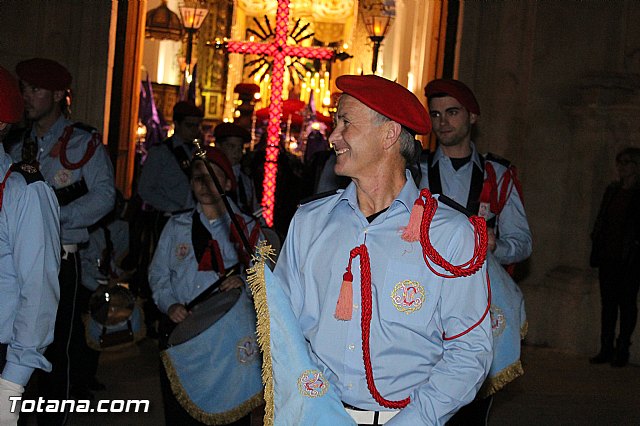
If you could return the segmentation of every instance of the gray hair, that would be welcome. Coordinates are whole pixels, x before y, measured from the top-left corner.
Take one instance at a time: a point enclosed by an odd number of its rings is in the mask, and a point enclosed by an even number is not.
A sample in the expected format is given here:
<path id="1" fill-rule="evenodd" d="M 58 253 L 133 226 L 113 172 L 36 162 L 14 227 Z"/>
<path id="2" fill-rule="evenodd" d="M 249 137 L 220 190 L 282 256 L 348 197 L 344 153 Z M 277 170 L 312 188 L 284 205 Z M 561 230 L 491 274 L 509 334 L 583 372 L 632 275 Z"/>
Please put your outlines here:
<path id="1" fill-rule="evenodd" d="M 421 146 L 409 129 L 401 125 L 401 133 L 399 138 L 400 144 L 400 152 L 404 159 L 406 164 L 413 164 L 417 161 L 421 152 Z M 370 109 L 373 121 L 377 125 L 381 125 L 392 120 L 376 111 L 372 109 Z"/>

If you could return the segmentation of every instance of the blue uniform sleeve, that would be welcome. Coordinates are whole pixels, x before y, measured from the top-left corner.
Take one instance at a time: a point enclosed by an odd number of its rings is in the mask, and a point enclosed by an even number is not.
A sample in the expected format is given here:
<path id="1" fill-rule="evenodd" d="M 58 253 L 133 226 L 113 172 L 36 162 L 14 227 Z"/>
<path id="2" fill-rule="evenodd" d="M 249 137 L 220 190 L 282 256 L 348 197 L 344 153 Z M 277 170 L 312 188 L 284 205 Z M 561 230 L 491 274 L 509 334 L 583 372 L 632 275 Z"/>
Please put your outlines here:
<path id="1" fill-rule="evenodd" d="M 171 284 L 172 274 L 169 261 L 172 255 L 173 246 L 172 229 L 174 229 L 173 220 L 169 220 L 162 232 L 154 255 L 148 271 L 149 284 L 153 294 L 153 298 L 160 311 L 166 314 L 170 306 L 176 303 L 183 303 L 175 297 Z"/>
<path id="2" fill-rule="evenodd" d="M 60 215 L 61 223 L 64 229 L 79 229 L 86 228 L 94 224 L 113 209 L 115 202 L 115 196 L 114 175 L 113 168 L 105 147 L 101 144 L 87 163 L 82 166 L 82 175 L 87 185 L 88 193 L 65 206 L 61 206 Z"/>
<path id="3" fill-rule="evenodd" d="M 497 227 L 499 234 L 496 240 L 496 247 L 493 254 L 501 264 L 507 264 L 516 263 L 525 260 L 531 255 L 532 249 L 532 238 L 527 218 L 521 198 L 512 181 L 510 183 L 509 196 L 505 205 L 502 211 L 497 218 Z"/>
<path id="4" fill-rule="evenodd" d="M 294 315 L 298 318 L 300 317 L 304 303 L 304 293 L 302 289 L 301 281 L 297 259 L 295 238 L 296 234 L 296 216 L 294 216 L 290 225 L 288 232 L 288 237 L 286 238 L 274 269 L 274 274 L 283 288 L 284 293 L 289 298 Z"/>
<path id="5" fill-rule="evenodd" d="M 13 335 L 8 347 L 6 364 L 2 373 L 3 379 L 25 386 L 34 368 L 41 368 L 49 372 L 51 365 L 42 354 L 47 346 L 53 339 L 54 326 L 59 298 L 58 274 L 60 265 L 59 212 L 58 205 L 52 190 L 43 182 L 36 182 L 27 186 L 23 195 L 15 204 L 15 208 L 8 205 L 2 206 L 12 210 L 7 213 L 10 221 L 9 234 L 19 291 L 19 296 L 13 328 Z"/>
<path id="6" fill-rule="evenodd" d="M 489 313 L 482 322 L 467 333 L 452 340 L 442 340 L 443 356 L 435 365 L 428 381 L 412 391 L 410 404 L 391 420 L 387 425 L 443 425 L 459 409 L 473 400 L 488 373 L 492 359 L 492 347 L 493 341 Z M 436 316 L 444 334 L 449 337 L 463 333 L 480 320 L 487 307 L 488 299 L 485 262 L 483 267 L 471 277 L 444 279 Z M 454 264 L 462 264 L 470 258 L 474 245 L 473 233 L 465 226 L 452 229 L 449 247 L 442 251 L 440 247 L 435 248 Z"/>

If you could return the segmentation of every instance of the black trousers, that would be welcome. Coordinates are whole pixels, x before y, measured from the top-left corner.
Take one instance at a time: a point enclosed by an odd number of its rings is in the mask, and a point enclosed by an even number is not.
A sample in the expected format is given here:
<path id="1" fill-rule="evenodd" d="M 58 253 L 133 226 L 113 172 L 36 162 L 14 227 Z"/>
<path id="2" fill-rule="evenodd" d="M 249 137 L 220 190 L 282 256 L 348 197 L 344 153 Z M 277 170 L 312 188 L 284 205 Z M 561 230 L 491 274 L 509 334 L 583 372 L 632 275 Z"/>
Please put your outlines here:
<path id="1" fill-rule="evenodd" d="M 628 344 L 636 325 L 638 313 L 637 304 L 637 297 L 640 286 L 640 275 L 627 266 L 611 262 L 600 264 L 599 273 L 601 304 L 601 336 L 603 342 L 613 343 L 618 316 L 620 313 L 620 329 L 619 338 L 621 342 Z"/>
<path id="2" fill-rule="evenodd" d="M 70 399 L 69 392 L 72 374 L 71 354 L 79 347 L 86 344 L 78 299 L 78 294 L 80 275 L 80 258 L 78 253 L 69 253 L 62 259 L 59 276 L 60 296 L 54 331 L 54 339 L 45 352 L 45 356 L 52 364 L 52 370 L 49 374 L 38 369 L 38 387 L 37 394 L 45 399 Z M 68 413 L 37 413 L 38 425 L 63 425 L 67 419 Z"/>
<path id="3" fill-rule="evenodd" d="M 481 399 L 476 399 L 469 404 L 463 407 L 447 422 L 447 426 L 485 426 L 487 423 L 490 409 L 492 404 L 493 396 Z"/>

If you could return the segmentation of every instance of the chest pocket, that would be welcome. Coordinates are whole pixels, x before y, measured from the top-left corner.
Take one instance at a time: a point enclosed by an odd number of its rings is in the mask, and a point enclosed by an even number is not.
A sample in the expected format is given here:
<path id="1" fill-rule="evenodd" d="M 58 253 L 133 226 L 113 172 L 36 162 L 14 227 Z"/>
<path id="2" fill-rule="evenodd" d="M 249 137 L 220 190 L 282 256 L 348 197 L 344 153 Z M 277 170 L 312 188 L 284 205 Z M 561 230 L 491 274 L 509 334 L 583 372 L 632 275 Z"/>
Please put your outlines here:
<path id="1" fill-rule="evenodd" d="M 435 312 L 440 293 L 440 280 L 434 278 L 427 281 L 424 279 L 432 274 L 426 273 L 426 265 L 421 265 L 392 261 L 388 265 L 382 290 L 377 296 L 382 322 L 401 323 L 416 328 L 426 327 Z"/>

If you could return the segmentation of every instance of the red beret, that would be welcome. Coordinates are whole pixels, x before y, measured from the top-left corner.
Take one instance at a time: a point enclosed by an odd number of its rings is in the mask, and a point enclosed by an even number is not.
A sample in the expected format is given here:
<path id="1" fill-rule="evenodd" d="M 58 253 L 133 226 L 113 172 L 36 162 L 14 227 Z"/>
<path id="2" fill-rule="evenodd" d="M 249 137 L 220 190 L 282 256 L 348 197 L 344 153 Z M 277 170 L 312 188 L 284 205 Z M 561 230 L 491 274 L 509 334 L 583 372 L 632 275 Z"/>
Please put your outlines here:
<path id="1" fill-rule="evenodd" d="M 16 72 L 19 78 L 30 85 L 40 88 L 53 91 L 69 89 L 72 81 L 72 76 L 66 68 L 57 62 L 53 60 L 41 58 L 34 58 L 17 63 Z"/>
<path id="2" fill-rule="evenodd" d="M 18 86 L 17 81 L 6 69 L 0 66 L 0 122 L 5 123 L 15 123 L 19 121 L 22 115 L 24 106 L 23 103 L 23 99 Z"/>
<path id="3" fill-rule="evenodd" d="M 415 95 L 399 84 L 375 75 L 344 75 L 336 78 L 336 86 L 345 93 L 355 98 L 370 108 L 407 128 L 417 134 L 428 134 L 431 130 L 431 123 L 427 111 Z"/>
<path id="4" fill-rule="evenodd" d="M 466 108 L 469 112 L 480 115 L 480 107 L 472 91 L 465 84 L 458 80 L 448 79 L 437 79 L 428 83 L 425 89 L 425 95 L 428 100 L 431 96 L 439 94 L 445 94 L 457 99 L 460 104 Z"/>
<path id="5" fill-rule="evenodd" d="M 254 94 L 260 91 L 260 86 L 256 84 L 250 83 L 240 83 L 235 86 L 234 91 L 236 93 L 244 94 L 245 93 L 253 95 Z"/>
<path id="6" fill-rule="evenodd" d="M 226 176 L 231 182 L 232 188 L 230 189 L 235 190 L 236 186 L 236 180 L 231 163 L 223 152 L 219 149 L 215 147 L 207 145 L 205 148 L 206 152 L 206 157 L 211 163 L 216 165 L 220 167 L 223 171 Z"/>
<path id="7" fill-rule="evenodd" d="M 177 115 L 184 117 L 203 117 L 204 115 L 203 111 L 192 103 L 185 101 L 180 101 L 173 106 L 173 112 L 174 120 Z"/>
<path id="8" fill-rule="evenodd" d="M 232 123 L 226 123 L 224 122 L 217 125 L 214 130 L 214 135 L 217 142 L 229 137 L 237 137 L 242 138 L 245 142 L 249 142 L 251 139 L 251 134 L 249 131 L 242 127 Z"/>

